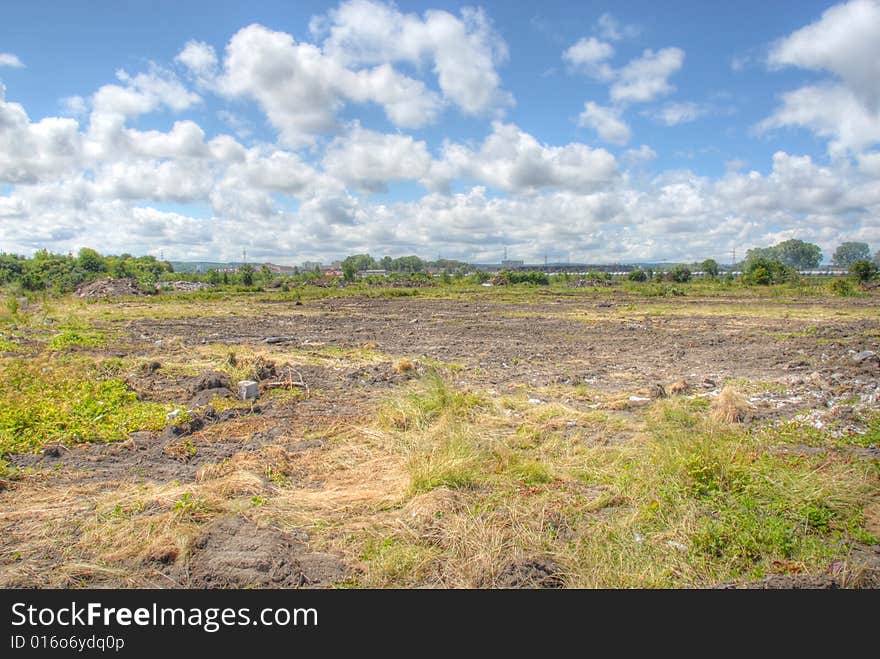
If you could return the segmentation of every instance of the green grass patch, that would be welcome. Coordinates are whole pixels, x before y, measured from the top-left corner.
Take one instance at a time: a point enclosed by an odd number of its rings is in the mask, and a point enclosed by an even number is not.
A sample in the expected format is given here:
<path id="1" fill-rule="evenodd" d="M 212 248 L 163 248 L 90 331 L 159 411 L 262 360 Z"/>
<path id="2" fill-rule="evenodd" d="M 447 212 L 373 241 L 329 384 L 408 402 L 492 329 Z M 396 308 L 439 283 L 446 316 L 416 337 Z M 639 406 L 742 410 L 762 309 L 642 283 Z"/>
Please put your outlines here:
<path id="1" fill-rule="evenodd" d="M 0 336 L 0 352 L 19 352 L 22 348 L 20 345 L 10 340 Z"/>
<path id="2" fill-rule="evenodd" d="M 139 430 L 159 430 L 166 424 L 165 415 L 172 407 L 137 400 L 136 394 L 128 388 L 122 379 L 115 377 L 102 377 L 100 365 L 91 360 L 72 356 L 55 358 L 42 358 L 30 360 L 15 358 L 4 362 L 0 382 L 0 456 L 10 452 L 32 452 L 49 443 L 73 444 L 84 442 L 107 442 L 123 439 L 131 432 Z"/>
<path id="3" fill-rule="evenodd" d="M 100 347 L 106 344 L 106 338 L 101 332 L 83 324 L 70 324 L 61 328 L 59 332 L 51 338 L 46 348 L 51 351 L 63 351 L 75 346 L 84 347 Z"/>

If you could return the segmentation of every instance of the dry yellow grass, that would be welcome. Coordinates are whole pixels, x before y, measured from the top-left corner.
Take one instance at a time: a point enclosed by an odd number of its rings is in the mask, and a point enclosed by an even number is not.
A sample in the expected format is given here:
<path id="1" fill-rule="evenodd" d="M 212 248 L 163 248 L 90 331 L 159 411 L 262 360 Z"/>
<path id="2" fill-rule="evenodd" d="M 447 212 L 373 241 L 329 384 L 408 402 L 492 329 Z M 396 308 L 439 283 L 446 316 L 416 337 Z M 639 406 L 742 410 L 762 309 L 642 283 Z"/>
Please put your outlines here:
<path id="1" fill-rule="evenodd" d="M 714 421 L 720 423 L 737 423 L 745 420 L 751 407 L 747 397 L 731 386 L 726 386 L 712 404 L 711 416 Z"/>
<path id="2" fill-rule="evenodd" d="M 689 384 L 686 380 L 679 380 L 669 385 L 666 389 L 667 393 L 671 396 L 683 395 L 690 392 L 691 388 Z"/>

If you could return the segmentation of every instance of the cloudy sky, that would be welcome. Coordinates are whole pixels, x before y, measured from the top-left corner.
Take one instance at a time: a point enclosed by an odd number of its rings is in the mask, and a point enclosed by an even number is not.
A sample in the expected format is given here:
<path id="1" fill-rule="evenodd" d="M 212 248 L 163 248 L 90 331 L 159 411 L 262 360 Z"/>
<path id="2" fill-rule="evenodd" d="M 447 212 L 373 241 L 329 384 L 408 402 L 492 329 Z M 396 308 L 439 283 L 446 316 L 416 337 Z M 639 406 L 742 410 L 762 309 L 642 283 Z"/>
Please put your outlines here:
<path id="1" fill-rule="evenodd" d="M 65 253 L 87 245 L 106 253 L 161 254 L 170 259 L 238 259 L 244 247 L 250 259 L 289 263 L 337 258 L 355 252 L 498 261 L 506 245 L 510 258 L 590 261 L 691 260 L 712 257 L 727 263 L 732 253 L 794 237 L 820 243 L 827 257 L 844 240 L 861 240 L 880 250 L 880 0 L 854 0 L 839 4 L 803 0 L 544 2 L 453 3 L 356 0 L 341 2 L 61 2 L 5 0 L 0 8 L 0 251 L 28 254 L 42 248 Z"/>

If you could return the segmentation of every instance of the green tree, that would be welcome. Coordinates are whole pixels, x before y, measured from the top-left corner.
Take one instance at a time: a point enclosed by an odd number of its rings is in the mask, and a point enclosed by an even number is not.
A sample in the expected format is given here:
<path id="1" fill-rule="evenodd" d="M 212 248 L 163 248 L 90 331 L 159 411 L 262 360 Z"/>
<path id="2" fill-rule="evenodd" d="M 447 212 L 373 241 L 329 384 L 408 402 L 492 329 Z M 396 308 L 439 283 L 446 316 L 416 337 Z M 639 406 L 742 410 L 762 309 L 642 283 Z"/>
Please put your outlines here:
<path id="1" fill-rule="evenodd" d="M 414 255 L 410 256 L 406 256 L 393 259 L 391 266 L 392 272 L 407 273 L 414 273 L 423 271 L 425 267 L 425 264 L 423 260 L 417 256 Z"/>
<path id="2" fill-rule="evenodd" d="M 349 282 L 354 281 L 357 271 L 355 263 L 347 259 L 342 263 L 343 279 Z"/>
<path id="3" fill-rule="evenodd" d="M 356 254 L 347 257 L 342 263 L 344 278 L 348 281 L 352 281 L 356 273 L 359 271 L 371 269 L 377 269 L 378 265 L 374 258 L 368 254 Z"/>
<path id="4" fill-rule="evenodd" d="M 671 281 L 679 283 L 685 283 L 691 280 L 691 271 L 686 265 L 679 264 L 672 267 L 666 274 L 668 279 Z"/>
<path id="5" fill-rule="evenodd" d="M 238 273 L 242 284 L 245 286 L 249 286 L 253 285 L 255 269 L 249 264 L 244 264 L 238 269 Z"/>
<path id="6" fill-rule="evenodd" d="M 220 276 L 217 270 L 211 269 L 207 274 L 207 282 L 213 285 L 218 285 L 221 280 Z"/>
<path id="7" fill-rule="evenodd" d="M 796 239 L 791 239 L 775 245 L 776 258 L 785 265 L 797 269 L 808 269 L 817 267 L 821 261 L 822 255 L 821 248 L 817 245 Z"/>
<path id="8" fill-rule="evenodd" d="M 746 257 L 746 261 L 757 259 L 764 259 L 768 261 L 777 261 L 786 266 L 797 269 L 810 269 L 818 266 L 822 258 L 821 248 L 817 245 L 797 239 L 790 239 L 768 248 L 756 248 L 748 250 Z"/>
<path id="9" fill-rule="evenodd" d="M 878 266 L 871 261 L 865 259 L 861 259 L 850 264 L 849 271 L 851 275 L 861 282 L 865 282 L 874 278 L 878 272 Z"/>
<path id="10" fill-rule="evenodd" d="M 273 279 L 273 274 L 271 270 L 268 265 L 261 265 L 260 271 L 261 277 L 263 281 L 263 286 L 269 286 Z"/>
<path id="11" fill-rule="evenodd" d="M 779 261 L 755 256 L 747 258 L 742 279 L 745 284 L 752 285 L 767 285 L 791 281 L 797 278 L 797 272 Z"/>
<path id="12" fill-rule="evenodd" d="M 713 259 L 705 259 L 700 265 L 700 270 L 706 275 L 713 278 L 718 276 L 720 269 L 718 263 Z"/>
<path id="13" fill-rule="evenodd" d="M 844 242 L 837 247 L 834 253 L 833 258 L 834 264 L 838 266 L 847 267 L 858 261 L 864 260 L 866 261 L 870 259 L 870 249 L 868 244 L 863 242 Z"/>
<path id="14" fill-rule="evenodd" d="M 639 282 L 644 282 L 648 280 L 648 276 L 646 272 L 640 269 L 636 269 L 628 273 L 628 279 L 632 281 Z"/>
<path id="15" fill-rule="evenodd" d="M 107 265 L 105 260 L 96 250 L 88 248 L 83 248 L 78 252 L 77 265 L 84 270 L 91 273 L 98 273 L 107 271 Z"/>

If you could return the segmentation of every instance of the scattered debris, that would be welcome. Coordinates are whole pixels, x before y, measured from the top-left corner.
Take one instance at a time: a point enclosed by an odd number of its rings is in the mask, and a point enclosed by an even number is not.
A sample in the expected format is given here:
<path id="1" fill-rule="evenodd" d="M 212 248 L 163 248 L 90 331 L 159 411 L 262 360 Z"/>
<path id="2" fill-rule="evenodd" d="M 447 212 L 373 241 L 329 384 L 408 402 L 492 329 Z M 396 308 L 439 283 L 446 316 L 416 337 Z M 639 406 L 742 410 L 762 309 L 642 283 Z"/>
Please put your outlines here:
<path id="1" fill-rule="evenodd" d="M 288 376 L 286 380 L 264 382 L 263 385 L 265 389 L 282 388 L 300 388 L 305 389 L 307 398 L 310 396 L 310 390 L 308 384 L 305 382 L 301 373 L 291 367 L 287 367 L 287 372 Z M 297 377 L 297 381 L 293 379 L 294 373 Z"/>
<path id="2" fill-rule="evenodd" d="M 864 350 L 852 355 L 852 361 L 858 364 L 860 364 L 868 360 L 876 361 L 880 361 L 880 357 L 877 356 L 877 353 L 871 350 Z"/>
<path id="3" fill-rule="evenodd" d="M 86 282 L 76 288 L 75 293 L 77 297 L 88 299 L 95 299 L 137 295 L 143 295 L 144 291 L 140 287 L 137 281 L 132 278 L 110 278 L 108 277 Z"/>
<path id="4" fill-rule="evenodd" d="M 179 281 L 167 282 L 161 282 L 161 290 L 167 290 L 183 292 L 191 292 L 210 289 L 214 287 L 210 284 L 201 282 L 177 280 Z"/>

